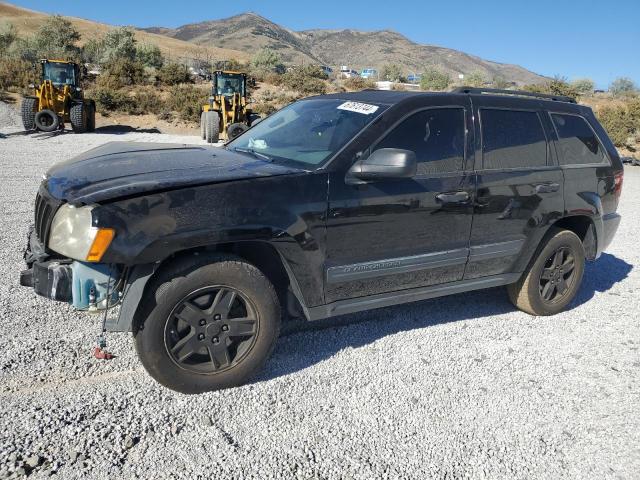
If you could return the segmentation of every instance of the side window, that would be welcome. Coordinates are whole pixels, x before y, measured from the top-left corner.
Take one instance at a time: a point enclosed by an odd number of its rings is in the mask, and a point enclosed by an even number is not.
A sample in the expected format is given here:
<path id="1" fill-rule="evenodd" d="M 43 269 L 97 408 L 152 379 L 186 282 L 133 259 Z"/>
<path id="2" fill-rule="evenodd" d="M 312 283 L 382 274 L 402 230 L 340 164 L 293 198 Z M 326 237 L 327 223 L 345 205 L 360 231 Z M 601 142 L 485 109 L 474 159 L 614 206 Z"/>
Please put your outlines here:
<path id="1" fill-rule="evenodd" d="M 548 146 L 541 121 L 537 112 L 525 111 L 488 109 L 481 109 L 482 140 L 483 152 L 483 168 L 490 169 L 525 168 L 546 166 Z"/>
<path id="2" fill-rule="evenodd" d="M 559 138 L 558 142 L 561 165 L 590 164 L 605 162 L 606 158 L 602 147 L 595 134 L 584 118 L 573 115 L 555 114 L 551 114 L 551 116 Z"/>
<path id="3" fill-rule="evenodd" d="M 376 145 L 375 149 L 388 148 L 394 148 L 410 150 L 415 152 L 418 164 L 416 174 L 421 175 L 435 173 L 454 172 L 462 170 L 464 161 L 465 139 L 465 129 L 464 108 L 441 108 L 424 110 L 412 115 L 403 121 L 390 132 Z"/>

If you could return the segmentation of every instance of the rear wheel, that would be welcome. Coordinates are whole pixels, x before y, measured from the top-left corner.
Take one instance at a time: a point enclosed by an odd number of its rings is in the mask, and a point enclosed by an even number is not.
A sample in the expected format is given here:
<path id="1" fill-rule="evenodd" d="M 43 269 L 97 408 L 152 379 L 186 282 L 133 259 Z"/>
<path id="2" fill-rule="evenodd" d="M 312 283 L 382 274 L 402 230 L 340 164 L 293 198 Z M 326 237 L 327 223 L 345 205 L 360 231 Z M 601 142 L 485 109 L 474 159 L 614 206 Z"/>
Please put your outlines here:
<path id="1" fill-rule="evenodd" d="M 70 120 L 74 133 L 86 133 L 88 124 L 87 119 L 87 106 L 83 103 L 75 103 L 71 105 L 70 112 Z"/>
<path id="2" fill-rule="evenodd" d="M 585 259 L 584 247 L 579 237 L 571 231 L 559 229 L 554 229 L 548 236 L 547 242 L 519 281 L 507 287 L 510 299 L 517 308 L 533 315 L 543 316 L 556 314 L 564 310 L 574 298 L 580 286 L 584 271 Z"/>
<path id="3" fill-rule="evenodd" d="M 205 116 L 206 118 L 206 113 L 204 110 L 202 113 L 201 111 L 200 124 L 200 129 L 201 137 L 204 141 L 206 138 L 206 123 Z"/>
<path id="4" fill-rule="evenodd" d="M 25 130 L 29 131 L 36 129 L 35 118 L 37 112 L 38 104 L 38 99 L 33 97 L 25 97 L 22 102 L 21 106 L 21 110 L 22 122 Z"/>
<path id="5" fill-rule="evenodd" d="M 246 124 L 242 123 L 234 123 L 230 125 L 229 126 L 227 130 L 228 139 L 231 140 L 235 138 L 245 132 L 249 128 Z"/>
<path id="6" fill-rule="evenodd" d="M 185 393 L 199 393 L 243 384 L 260 370 L 274 347 L 280 329 L 280 308 L 274 287 L 257 268 L 236 257 L 228 256 L 216 256 L 207 258 L 196 257 L 168 268 L 143 300 L 145 311 L 141 313 L 142 322 L 135 333 L 135 343 L 140 360 L 151 376 L 166 387 Z"/>
<path id="7" fill-rule="evenodd" d="M 213 111 L 207 111 L 205 117 L 205 138 L 208 143 L 216 143 L 219 141 L 220 127 L 220 117 L 218 113 Z"/>

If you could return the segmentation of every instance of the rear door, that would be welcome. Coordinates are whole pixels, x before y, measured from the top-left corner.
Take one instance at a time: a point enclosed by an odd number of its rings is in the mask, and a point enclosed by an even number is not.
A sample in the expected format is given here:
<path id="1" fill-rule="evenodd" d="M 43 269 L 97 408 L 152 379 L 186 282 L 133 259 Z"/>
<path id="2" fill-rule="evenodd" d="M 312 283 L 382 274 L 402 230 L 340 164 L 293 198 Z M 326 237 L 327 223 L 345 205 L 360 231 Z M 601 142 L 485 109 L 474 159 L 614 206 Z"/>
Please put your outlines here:
<path id="1" fill-rule="evenodd" d="M 476 117 L 476 182 L 477 187 L 473 224 L 470 240 L 470 255 L 464 278 L 469 279 L 520 271 L 524 269 L 523 260 L 530 257 L 546 230 L 547 226 L 562 215 L 564 210 L 563 189 L 564 185 L 563 174 L 557 163 L 554 151 L 550 148 L 551 126 L 540 102 L 536 101 L 484 96 L 474 96 L 472 100 Z"/>
<path id="2" fill-rule="evenodd" d="M 381 180 L 363 185 L 353 185 L 345 182 L 345 171 L 333 172 L 330 177 L 329 212 L 327 224 L 326 302 L 462 280 L 468 255 L 468 244 L 472 218 L 473 174 L 467 170 L 465 159 L 473 156 L 470 103 L 466 95 L 453 100 L 445 97 L 429 100 L 429 105 L 399 112 L 397 121 L 381 130 L 378 136 L 365 149 L 366 153 L 381 148 L 397 148 L 415 151 L 418 162 L 417 174 L 414 178 Z"/>

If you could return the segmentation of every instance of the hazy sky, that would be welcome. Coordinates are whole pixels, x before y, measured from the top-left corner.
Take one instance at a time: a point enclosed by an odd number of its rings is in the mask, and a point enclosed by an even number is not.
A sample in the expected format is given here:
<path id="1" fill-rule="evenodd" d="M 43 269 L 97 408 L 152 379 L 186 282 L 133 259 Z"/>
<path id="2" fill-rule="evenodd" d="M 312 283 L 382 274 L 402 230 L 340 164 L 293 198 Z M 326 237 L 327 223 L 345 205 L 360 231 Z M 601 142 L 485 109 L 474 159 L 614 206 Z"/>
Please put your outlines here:
<path id="1" fill-rule="evenodd" d="M 546 76 L 561 75 L 569 78 L 588 77 L 594 79 L 599 87 L 605 87 L 617 76 L 628 76 L 640 85 L 640 0 L 580 1 L 562 0 L 512 1 L 445 1 L 407 0 L 400 2 L 371 0 L 363 1 L 246 0 L 208 1 L 184 0 L 167 2 L 144 0 L 81 1 L 61 0 L 24 0 L 11 3 L 41 11 L 81 17 L 115 25 L 154 26 L 176 26 L 210 19 L 223 18 L 247 11 L 253 11 L 277 23 L 294 30 L 317 28 L 374 30 L 393 29 L 419 43 L 437 45 L 456 49 L 494 61 L 518 64 Z"/>

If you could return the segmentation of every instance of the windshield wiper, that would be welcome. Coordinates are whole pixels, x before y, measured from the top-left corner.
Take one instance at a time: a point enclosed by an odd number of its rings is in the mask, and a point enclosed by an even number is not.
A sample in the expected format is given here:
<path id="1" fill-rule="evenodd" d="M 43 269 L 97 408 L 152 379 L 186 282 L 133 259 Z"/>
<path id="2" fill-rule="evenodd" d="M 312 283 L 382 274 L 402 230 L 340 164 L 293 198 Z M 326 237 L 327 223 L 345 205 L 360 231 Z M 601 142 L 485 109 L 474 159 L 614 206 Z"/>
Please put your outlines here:
<path id="1" fill-rule="evenodd" d="M 269 162 L 273 162 L 273 158 L 267 155 L 257 151 L 253 149 L 240 147 L 233 147 L 233 150 L 239 152 L 252 154 L 255 157 Z"/>

